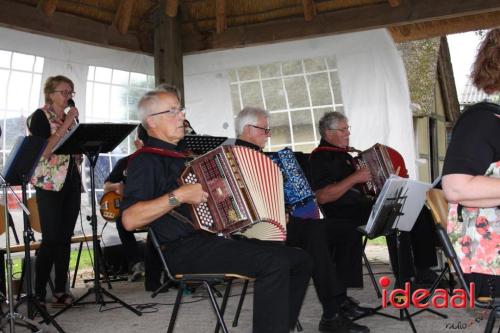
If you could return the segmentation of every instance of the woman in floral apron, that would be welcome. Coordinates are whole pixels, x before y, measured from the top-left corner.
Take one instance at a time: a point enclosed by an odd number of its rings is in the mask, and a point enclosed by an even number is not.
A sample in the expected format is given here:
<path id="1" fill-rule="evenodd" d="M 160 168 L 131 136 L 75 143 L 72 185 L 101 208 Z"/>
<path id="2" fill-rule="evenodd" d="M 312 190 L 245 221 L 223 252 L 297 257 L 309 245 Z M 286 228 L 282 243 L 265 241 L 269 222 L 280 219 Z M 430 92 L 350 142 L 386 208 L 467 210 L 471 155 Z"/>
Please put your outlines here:
<path id="1" fill-rule="evenodd" d="M 476 284 L 476 296 L 490 296 L 492 293 L 500 297 L 500 105 L 489 102 L 482 102 L 467 108 L 455 125 L 443 168 L 443 189 L 450 204 L 447 229 L 467 279 Z M 488 94 L 500 93 L 500 29 L 494 29 L 486 35 L 479 49 L 471 77 L 475 86 Z"/>
<path id="2" fill-rule="evenodd" d="M 45 105 L 34 112 L 28 119 L 28 129 L 31 134 L 48 139 L 48 143 L 31 180 L 35 188 L 42 232 L 42 241 L 36 260 L 35 294 L 41 303 L 45 304 L 46 292 L 46 287 L 53 265 L 55 270 L 55 288 L 52 299 L 53 306 L 63 306 L 69 304 L 73 301 L 73 297 L 66 292 L 67 276 L 69 266 L 71 238 L 80 208 L 81 192 L 81 180 L 79 168 L 82 159 L 78 156 L 62 155 L 56 155 L 52 153 L 53 148 L 77 121 L 78 117 L 78 110 L 72 106 L 67 113 L 63 112 L 68 106 L 68 100 L 74 96 L 74 83 L 65 76 L 54 76 L 47 79 L 44 87 Z"/>

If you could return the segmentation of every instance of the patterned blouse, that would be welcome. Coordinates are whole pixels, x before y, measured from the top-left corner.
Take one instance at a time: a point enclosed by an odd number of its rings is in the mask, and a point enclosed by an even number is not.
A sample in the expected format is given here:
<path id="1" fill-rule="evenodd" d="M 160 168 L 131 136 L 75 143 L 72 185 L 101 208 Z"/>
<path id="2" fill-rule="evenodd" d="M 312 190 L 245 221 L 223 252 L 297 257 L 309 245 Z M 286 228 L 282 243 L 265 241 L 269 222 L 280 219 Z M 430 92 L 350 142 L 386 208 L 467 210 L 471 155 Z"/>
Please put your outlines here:
<path id="1" fill-rule="evenodd" d="M 61 155 L 51 154 L 48 159 L 42 156 L 37 166 L 31 179 L 31 183 L 35 186 L 45 190 L 60 191 L 64 184 L 68 169 L 70 160 L 70 155 Z M 50 132 L 52 136 L 59 128 L 62 124 L 62 121 L 57 119 L 57 117 L 53 109 L 50 105 L 46 105 L 41 109 L 47 117 L 50 127 Z M 31 127 L 30 123 L 29 127 Z"/>
<path id="2" fill-rule="evenodd" d="M 447 230 L 456 252 L 459 258 L 464 273 L 479 273 L 500 276 L 500 207 L 486 208 L 476 208 L 462 207 L 461 212 L 462 222 L 459 221 L 458 204 L 450 204 L 449 208 L 448 223 Z M 486 176 L 500 178 L 500 161 L 491 164 L 486 173 Z"/>

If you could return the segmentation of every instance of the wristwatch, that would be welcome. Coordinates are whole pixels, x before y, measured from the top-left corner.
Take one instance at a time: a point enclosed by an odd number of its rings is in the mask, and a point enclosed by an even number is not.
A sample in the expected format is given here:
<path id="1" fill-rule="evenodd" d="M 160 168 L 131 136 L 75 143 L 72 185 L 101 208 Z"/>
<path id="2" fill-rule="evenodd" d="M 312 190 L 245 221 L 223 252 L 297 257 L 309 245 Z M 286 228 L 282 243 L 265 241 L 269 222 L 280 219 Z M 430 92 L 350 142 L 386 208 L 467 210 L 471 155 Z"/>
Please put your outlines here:
<path id="1" fill-rule="evenodd" d="M 174 194 L 175 193 L 171 192 L 168 195 L 168 202 L 169 206 L 174 207 L 176 207 L 180 205 L 181 203 L 178 199 Z"/>

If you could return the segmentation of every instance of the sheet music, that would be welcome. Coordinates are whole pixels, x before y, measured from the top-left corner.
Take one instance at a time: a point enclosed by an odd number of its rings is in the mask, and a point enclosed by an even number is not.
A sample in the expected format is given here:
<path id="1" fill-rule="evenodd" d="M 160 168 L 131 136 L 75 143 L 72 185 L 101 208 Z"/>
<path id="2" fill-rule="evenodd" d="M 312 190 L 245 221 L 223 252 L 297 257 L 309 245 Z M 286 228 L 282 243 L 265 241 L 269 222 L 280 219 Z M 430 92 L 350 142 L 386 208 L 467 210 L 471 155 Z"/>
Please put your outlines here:
<path id="1" fill-rule="evenodd" d="M 399 216 L 395 221 L 392 228 L 397 228 L 402 231 L 411 231 L 416 220 L 420 213 L 426 198 L 426 193 L 432 186 L 432 184 L 404 178 L 393 175 L 387 179 L 381 192 L 373 206 L 370 216 L 365 229 L 368 234 L 372 234 L 373 231 L 378 218 L 383 214 L 384 206 L 387 206 L 391 204 L 391 198 L 397 197 L 398 193 L 407 198 L 402 198 L 401 203 L 403 205 L 402 210 L 403 215 Z"/>

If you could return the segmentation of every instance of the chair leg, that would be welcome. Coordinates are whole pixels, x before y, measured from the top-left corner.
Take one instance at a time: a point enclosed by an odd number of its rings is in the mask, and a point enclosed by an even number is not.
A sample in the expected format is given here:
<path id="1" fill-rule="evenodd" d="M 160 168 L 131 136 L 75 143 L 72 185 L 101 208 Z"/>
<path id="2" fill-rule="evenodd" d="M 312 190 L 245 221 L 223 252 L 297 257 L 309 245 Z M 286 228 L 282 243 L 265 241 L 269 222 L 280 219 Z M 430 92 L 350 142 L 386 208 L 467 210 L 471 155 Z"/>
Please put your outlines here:
<path id="1" fill-rule="evenodd" d="M 207 281 L 203 281 L 203 283 L 209 294 L 211 303 L 214 310 L 216 314 L 218 320 L 221 326 L 224 333 L 228 333 L 228 330 L 226 326 L 219 308 L 212 289 L 210 285 Z"/>
<path id="2" fill-rule="evenodd" d="M 181 281 L 179 287 L 178 291 L 174 305 L 171 316 L 168 328 L 167 333 L 171 333 L 173 332 L 176 319 L 180 305 L 182 298 L 183 293 L 185 284 Z"/>
<path id="3" fill-rule="evenodd" d="M 362 250 L 362 254 L 365 265 L 369 273 L 370 278 L 376 292 L 378 298 L 380 299 L 382 296 L 380 289 L 377 283 L 370 263 L 366 255 L 365 250 L 368 238 L 369 237 L 365 237 L 363 244 Z"/>
<path id="4" fill-rule="evenodd" d="M 223 318 L 225 311 L 228 299 L 232 285 L 233 280 L 231 279 L 226 282 L 226 286 L 222 302 L 221 307 L 221 314 Z M 220 328 L 220 323 L 218 322 L 215 329 L 215 333 L 218 333 Z"/>
<path id="5" fill-rule="evenodd" d="M 80 260 L 81 258 L 81 254 L 83 246 L 83 242 L 80 242 L 77 258 L 75 267 L 74 272 L 71 288 L 75 288 L 77 274 L 79 267 Z"/>
<path id="6" fill-rule="evenodd" d="M 303 330 L 303 328 L 299 320 L 297 318 L 296 328 L 298 332 L 304 331 Z"/>
<path id="7" fill-rule="evenodd" d="M 485 327 L 484 333 L 492 333 L 496 320 L 496 313 L 497 309 L 495 308 L 492 308 L 488 317 L 487 323 Z M 500 331 L 500 328 L 499 329 Z"/>
<path id="8" fill-rule="evenodd" d="M 242 290 L 242 291 L 237 308 L 234 319 L 233 320 L 232 327 L 237 327 L 240 314 L 242 307 L 246 294 L 249 282 L 249 280 L 245 280 Z"/>

